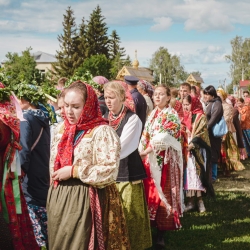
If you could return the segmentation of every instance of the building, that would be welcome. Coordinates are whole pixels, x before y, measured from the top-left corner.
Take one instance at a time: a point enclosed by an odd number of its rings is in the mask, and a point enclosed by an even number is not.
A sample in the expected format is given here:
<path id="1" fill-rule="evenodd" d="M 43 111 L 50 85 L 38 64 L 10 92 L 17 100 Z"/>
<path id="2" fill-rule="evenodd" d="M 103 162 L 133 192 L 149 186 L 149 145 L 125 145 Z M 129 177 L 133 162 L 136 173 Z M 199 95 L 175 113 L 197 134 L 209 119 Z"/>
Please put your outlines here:
<path id="1" fill-rule="evenodd" d="M 124 81 L 124 76 L 129 75 L 134 76 L 141 80 L 145 80 L 151 83 L 154 81 L 153 72 L 153 71 L 148 68 L 143 67 L 139 67 L 139 62 L 137 59 L 137 51 L 135 51 L 135 59 L 132 64 L 132 66 L 123 66 L 123 67 L 118 73 L 116 77 L 116 80 L 119 80 Z"/>
<path id="2" fill-rule="evenodd" d="M 31 56 L 33 56 L 36 62 L 36 68 L 43 74 L 44 74 L 50 70 L 52 70 L 52 63 L 56 62 L 57 61 L 54 55 L 50 54 L 41 51 L 37 51 L 39 52 L 31 53 Z M 4 67 L 5 61 L 4 60 L 1 64 L 3 68 Z"/>
<path id="3" fill-rule="evenodd" d="M 243 91 L 245 90 L 249 90 L 250 82 L 250 80 L 241 80 L 239 84 L 239 93 L 237 93 L 239 97 L 242 97 L 243 95 Z"/>
<path id="4" fill-rule="evenodd" d="M 198 75 L 192 74 L 190 74 L 186 80 L 186 83 L 187 81 L 190 85 L 194 85 L 199 87 L 200 88 L 202 83 L 204 83 L 203 79 Z"/>
<path id="5" fill-rule="evenodd" d="M 52 70 L 52 63 L 53 63 L 57 61 L 54 55 L 43 52 L 41 51 L 39 51 L 32 54 L 31 54 L 34 58 L 36 62 L 37 66 L 35 67 L 42 73 L 46 73 L 50 70 Z"/>

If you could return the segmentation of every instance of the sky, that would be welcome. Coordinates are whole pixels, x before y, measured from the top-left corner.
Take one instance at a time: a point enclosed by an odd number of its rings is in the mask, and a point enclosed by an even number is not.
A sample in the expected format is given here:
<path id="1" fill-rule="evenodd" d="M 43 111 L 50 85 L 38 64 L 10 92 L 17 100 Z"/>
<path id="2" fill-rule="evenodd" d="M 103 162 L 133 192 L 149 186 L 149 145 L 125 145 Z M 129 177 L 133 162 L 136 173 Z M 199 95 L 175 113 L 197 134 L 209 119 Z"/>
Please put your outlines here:
<path id="1" fill-rule="evenodd" d="M 81 23 L 83 17 L 88 20 L 90 14 L 98 4 L 101 8 L 107 24 L 109 34 L 115 29 L 121 39 L 122 45 L 133 61 L 135 57 L 135 49 L 141 67 L 148 67 L 153 54 L 161 47 L 166 48 L 173 55 L 179 55 L 182 64 L 187 72 L 200 71 L 204 80 L 204 87 L 211 85 L 217 86 L 223 82 L 230 84 L 231 80 L 229 74 L 230 65 L 225 59 L 225 55 L 232 53 L 230 41 L 237 36 L 250 37 L 250 0 L 244 0 L 132 0 L 101 0 L 97 1 L 93 0 L 38 0 L 0 0 L 0 61 L 5 60 L 7 52 L 20 52 L 31 46 L 34 52 L 41 51 L 54 55 L 59 48 L 58 35 L 62 34 L 63 15 L 69 5 L 73 9 L 77 25 Z"/>

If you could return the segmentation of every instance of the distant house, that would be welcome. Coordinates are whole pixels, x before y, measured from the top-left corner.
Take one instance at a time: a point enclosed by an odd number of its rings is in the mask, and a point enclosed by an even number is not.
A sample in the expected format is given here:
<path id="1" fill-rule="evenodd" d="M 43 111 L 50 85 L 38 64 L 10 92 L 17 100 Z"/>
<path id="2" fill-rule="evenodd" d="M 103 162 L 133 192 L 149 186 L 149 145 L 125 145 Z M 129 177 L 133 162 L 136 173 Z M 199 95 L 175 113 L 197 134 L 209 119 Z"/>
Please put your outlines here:
<path id="1" fill-rule="evenodd" d="M 39 52 L 31 53 L 31 56 L 33 56 L 36 62 L 36 67 L 40 72 L 44 74 L 50 70 L 52 70 L 52 63 L 57 61 L 54 55 L 50 54 L 41 51 L 37 51 Z M 1 64 L 3 68 L 4 67 L 5 61 L 4 60 Z"/>
<path id="2" fill-rule="evenodd" d="M 201 84 L 205 82 L 203 80 L 199 75 L 191 74 L 190 74 L 186 80 L 186 83 L 187 81 L 190 85 L 194 85 L 200 87 L 201 87 Z"/>
<path id="3" fill-rule="evenodd" d="M 32 54 L 31 54 L 34 58 L 36 62 L 37 66 L 36 67 L 41 73 L 45 73 L 52 69 L 52 63 L 56 62 L 57 61 L 54 55 L 50 54 L 40 51 L 39 51 Z"/>
<path id="4" fill-rule="evenodd" d="M 250 85 L 250 80 L 241 80 L 239 86 L 239 93 L 240 91 L 239 96 L 242 97 L 243 96 L 243 92 L 244 90 L 248 90 Z"/>
<path id="5" fill-rule="evenodd" d="M 119 80 L 124 81 L 124 76 L 129 75 L 134 76 L 141 80 L 145 80 L 151 83 L 154 81 L 153 72 L 153 71 L 148 68 L 143 67 L 139 67 L 139 62 L 137 59 L 137 51 L 135 51 L 135 59 L 132 64 L 132 66 L 123 66 L 123 67 L 118 73 L 116 77 L 116 80 Z"/>

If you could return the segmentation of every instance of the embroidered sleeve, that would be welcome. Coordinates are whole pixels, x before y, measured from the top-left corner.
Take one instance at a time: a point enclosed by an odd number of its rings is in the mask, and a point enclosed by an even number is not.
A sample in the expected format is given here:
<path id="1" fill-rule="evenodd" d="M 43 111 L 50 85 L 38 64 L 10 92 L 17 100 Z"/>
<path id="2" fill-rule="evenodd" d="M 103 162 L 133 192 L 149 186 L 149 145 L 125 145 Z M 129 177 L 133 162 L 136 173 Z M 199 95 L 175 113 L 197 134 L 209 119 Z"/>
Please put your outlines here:
<path id="1" fill-rule="evenodd" d="M 54 171 L 54 164 L 57 153 L 57 147 L 62 135 L 64 130 L 64 125 L 62 124 L 64 123 L 60 124 L 54 129 L 54 133 L 53 140 L 51 142 L 50 159 L 50 175 L 52 175 Z"/>
<path id="2" fill-rule="evenodd" d="M 75 159 L 73 166 L 78 166 L 78 173 L 79 179 L 83 182 L 88 184 L 94 186 L 101 188 L 115 181 L 117 177 L 118 173 L 121 146 L 120 148 L 120 140 L 115 131 L 111 127 L 104 125 L 97 128 L 89 142 L 83 139 L 79 145 L 75 150 Z"/>

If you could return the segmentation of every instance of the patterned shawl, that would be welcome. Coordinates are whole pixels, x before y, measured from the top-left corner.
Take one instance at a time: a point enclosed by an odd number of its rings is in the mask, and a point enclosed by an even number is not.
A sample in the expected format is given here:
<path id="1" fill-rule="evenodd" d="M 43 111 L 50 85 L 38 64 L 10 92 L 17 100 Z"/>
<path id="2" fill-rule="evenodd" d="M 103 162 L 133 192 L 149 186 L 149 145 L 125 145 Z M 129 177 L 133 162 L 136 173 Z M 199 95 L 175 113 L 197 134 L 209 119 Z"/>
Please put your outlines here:
<path id="1" fill-rule="evenodd" d="M 215 196 L 214 190 L 212 185 L 211 182 L 210 176 L 211 160 L 211 148 L 209 136 L 207 126 L 207 120 L 205 115 L 200 113 L 201 114 L 196 114 L 195 119 L 193 122 L 192 126 L 193 128 L 191 136 L 191 141 L 195 146 L 195 148 L 191 151 L 193 154 L 195 158 L 195 164 L 197 173 L 200 177 L 203 186 L 206 188 L 207 194 L 211 196 L 211 197 Z"/>
<path id="2" fill-rule="evenodd" d="M 202 105 L 198 98 L 192 96 L 191 99 L 191 110 L 190 112 L 184 111 L 184 117 L 183 122 L 189 130 L 191 133 L 192 131 L 192 118 L 194 114 L 202 114 L 204 113 Z"/>
<path id="3" fill-rule="evenodd" d="M 72 125 L 68 121 L 66 116 L 65 121 L 65 129 L 63 134 L 61 140 L 58 145 L 58 152 L 55 160 L 54 167 L 54 171 L 55 171 L 63 167 L 72 165 L 73 152 L 74 146 L 73 144 L 76 131 L 84 130 L 86 133 L 86 131 L 95 127 L 99 125 L 107 125 L 108 121 L 102 117 L 102 116 L 98 102 L 97 96 L 96 96 L 95 92 L 91 86 L 87 84 L 82 82 L 86 86 L 87 90 L 87 98 L 83 109 L 80 117 L 77 123 Z"/>
<path id="4" fill-rule="evenodd" d="M 168 214 L 177 212 L 179 215 L 182 214 L 184 206 L 183 199 L 183 164 L 182 151 L 180 142 L 181 138 L 180 121 L 176 111 L 170 107 L 166 107 L 160 111 L 156 108 L 152 111 L 146 122 L 139 146 L 140 153 L 148 147 L 152 147 L 153 151 L 149 154 L 147 161 L 149 162 L 150 168 L 151 176 L 154 180 L 159 196 L 165 205 Z M 172 176 L 174 181 L 170 183 L 171 188 L 175 194 L 172 200 L 175 200 L 173 207 L 171 207 L 165 196 L 161 187 L 161 176 L 162 158 L 158 156 L 160 156 L 160 151 L 164 151 L 165 153 L 163 160 L 165 164 L 168 163 L 171 169 Z M 180 172 L 180 176 L 177 177 L 177 172 Z"/>
<path id="5" fill-rule="evenodd" d="M 14 105 L 10 102 L 6 102 L 2 103 L 0 101 L 0 120 L 10 128 L 14 134 L 16 142 L 17 141 L 19 141 L 20 126 L 20 122 L 16 115 L 16 110 Z M 4 86 L 0 81 L 0 88 L 4 88 Z"/>

